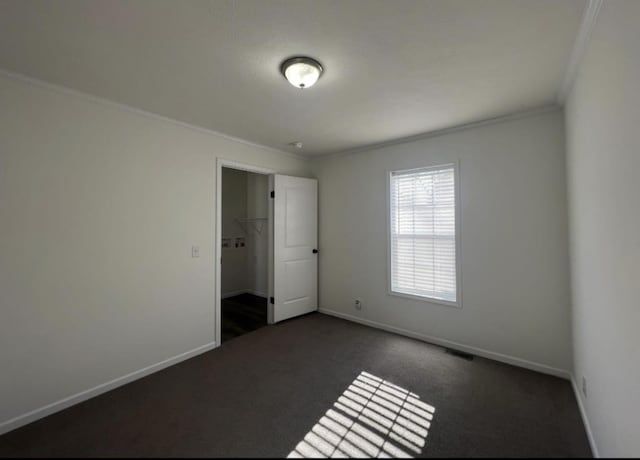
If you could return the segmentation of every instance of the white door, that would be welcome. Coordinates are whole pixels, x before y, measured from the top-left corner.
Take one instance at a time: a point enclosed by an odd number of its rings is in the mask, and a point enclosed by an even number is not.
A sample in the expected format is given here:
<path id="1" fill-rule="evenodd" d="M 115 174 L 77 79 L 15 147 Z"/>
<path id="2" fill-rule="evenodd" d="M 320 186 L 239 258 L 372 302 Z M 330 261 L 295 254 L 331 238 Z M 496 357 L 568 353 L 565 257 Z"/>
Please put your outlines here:
<path id="1" fill-rule="evenodd" d="M 283 175 L 273 175 L 273 190 L 273 281 L 271 294 L 273 303 L 273 323 L 317 310 L 317 180 Z"/>

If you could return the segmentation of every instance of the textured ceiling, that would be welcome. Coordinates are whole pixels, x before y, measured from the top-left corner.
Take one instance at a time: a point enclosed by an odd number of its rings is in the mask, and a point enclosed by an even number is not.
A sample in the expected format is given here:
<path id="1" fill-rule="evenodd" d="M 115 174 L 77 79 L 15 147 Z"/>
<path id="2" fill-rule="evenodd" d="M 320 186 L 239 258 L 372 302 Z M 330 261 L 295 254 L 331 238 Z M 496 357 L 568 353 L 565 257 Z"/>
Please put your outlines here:
<path id="1" fill-rule="evenodd" d="M 168 0 L 40 0 L 0 0 L 0 67 L 267 146 L 309 155 L 332 153 L 480 120 L 554 103 L 575 41 L 586 0 L 235 0 Z M 287 83 L 279 73 L 279 65 L 287 56 L 307 54 L 321 61 L 326 72 L 313 88 L 300 91 Z M 305 147 L 299 151 L 286 144 L 301 140 Z"/>

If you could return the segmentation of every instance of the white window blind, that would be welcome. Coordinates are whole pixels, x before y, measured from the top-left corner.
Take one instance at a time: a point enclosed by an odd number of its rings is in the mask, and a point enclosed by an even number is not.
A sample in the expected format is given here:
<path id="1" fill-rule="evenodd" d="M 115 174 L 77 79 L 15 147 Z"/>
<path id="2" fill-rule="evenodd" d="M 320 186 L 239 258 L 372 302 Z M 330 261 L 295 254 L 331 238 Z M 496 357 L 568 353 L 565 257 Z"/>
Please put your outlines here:
<path id="1" fill-rule="evenodd" d="M 391 172 L 390 185 L 391 288 L 393 292 L 431 298 L 453 303 L 457 303 L 456 223 L 455 169 L 453 164 L 431 168 Z"/>

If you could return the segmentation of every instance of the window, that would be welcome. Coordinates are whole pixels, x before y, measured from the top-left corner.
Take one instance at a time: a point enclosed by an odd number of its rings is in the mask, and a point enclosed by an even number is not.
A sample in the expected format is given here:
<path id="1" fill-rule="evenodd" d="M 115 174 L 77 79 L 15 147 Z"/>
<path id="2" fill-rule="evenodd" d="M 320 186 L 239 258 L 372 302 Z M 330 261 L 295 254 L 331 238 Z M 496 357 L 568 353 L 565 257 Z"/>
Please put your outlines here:
<path id="1" fill-rule="evenodd" d="M 400 294 L 425 298 L 452 305 L 459 305 L 457 249 L 456 168 L 454 164 L 440 166 L 391 172 L 390 177 L 390 276 L 391 292 Z"/>

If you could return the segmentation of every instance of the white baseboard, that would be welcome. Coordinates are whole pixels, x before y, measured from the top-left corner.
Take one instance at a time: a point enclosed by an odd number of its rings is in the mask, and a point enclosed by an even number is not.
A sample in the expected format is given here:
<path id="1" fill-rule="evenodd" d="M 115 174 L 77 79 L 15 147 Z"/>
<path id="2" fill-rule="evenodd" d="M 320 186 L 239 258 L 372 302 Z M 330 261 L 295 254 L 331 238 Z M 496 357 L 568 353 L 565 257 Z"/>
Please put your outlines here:
<path id="1" fill-rule="evenodd" d="M 583 422 L 587 435 L 592 452 L 593 456 L 596 458 L 601 458 L 593 435 L 587 414 L 579 388 L 574 375 L 571 375 L 571 381 L 572 385 L 579 408 Z"/>
<path id="2" fill-rule="evenodd" d="M 505 363 L 547 374 L 563 378 L 567 380 L 571 380 L 571 373 L 565 370 L 511 356 L 443 339 L 422 334 L 393 326 L 366 319 L 324 308 L 319 308 L 319 312 L 379 329 L 416 339 L 433 344 L 469 353 L 486 358 Z"/>
<path id="3" fill-rule="evenodd" d="M 267 293 L 255 290 L 248 289 L 244 289 L 242 290 L 232 291 L 225 293 L 221 294 L 221 299 L 232 297 L 243 294 L 250 294 L 265 298 L 268 297 Z"/>
<path id="4" fill-rule="evenodd" d="M 89 399 L 146 376 L 193 357 L 216 348 L 216 343 L 212 342 L 207 344 L 138 370 L 97 386 L 49 404 L 29 412 L 0 423 L 0 435 L 8 432 Z"/>

